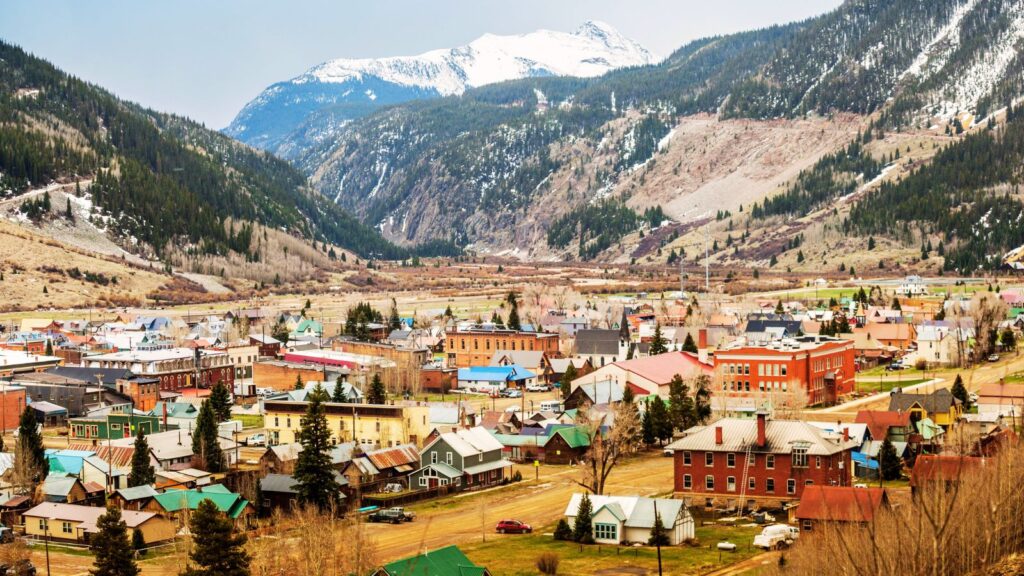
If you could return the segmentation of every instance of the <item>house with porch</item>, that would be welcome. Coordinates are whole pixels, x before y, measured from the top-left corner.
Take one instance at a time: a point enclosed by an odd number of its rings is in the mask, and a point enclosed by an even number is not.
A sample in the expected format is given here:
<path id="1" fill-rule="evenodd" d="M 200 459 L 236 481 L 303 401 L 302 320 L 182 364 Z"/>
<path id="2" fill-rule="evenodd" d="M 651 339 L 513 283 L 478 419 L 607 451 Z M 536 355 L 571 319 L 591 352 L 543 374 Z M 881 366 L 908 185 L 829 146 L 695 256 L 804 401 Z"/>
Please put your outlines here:
<path id="1" fill-rule="evenodd" d="M 457 489 L 466 489 L 491 486 L 501 483 L 509 474 L 512 464 L 502 456 L 503 445 L 481 426 L 439 434 L 420 451 L 420 468 L 411 474 L 409 482 L 411 488 L 432 488 L 438 486 L 451 486 Z"/>
<path id="2" fill-rule="evenodd" d="M 656 517 L 660 517 L 662 526 L 671 546 L 676 546 L 687 540 L 694 538 L 695 522 L 683 500 L 634 496 L 621 496 L 591 495 L 593 533 L 595 542 L 603 544 L 639 543 L 646 544 L 650 536 Z M 564 513 L 569 526 L 574 526 L 583 494 L 577 493 L 572 495 Z"/>

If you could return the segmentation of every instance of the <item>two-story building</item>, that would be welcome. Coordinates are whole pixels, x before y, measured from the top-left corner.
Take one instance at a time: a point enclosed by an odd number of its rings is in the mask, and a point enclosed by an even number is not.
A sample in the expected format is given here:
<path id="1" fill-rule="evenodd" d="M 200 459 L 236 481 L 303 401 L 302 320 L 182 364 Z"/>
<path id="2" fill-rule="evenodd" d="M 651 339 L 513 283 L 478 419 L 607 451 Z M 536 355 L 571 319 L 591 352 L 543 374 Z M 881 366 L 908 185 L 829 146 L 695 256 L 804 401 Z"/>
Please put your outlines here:
<path id="1" fill-rule="evenodd" d="M 512 463 L 502 457 L 503 445 L 481 426 L 439 434 L 420 451 L 420 468 L 411 474 L 409 482 L 411 488 L 432 488 L 440 486 L 450 486 L 456 490 L 496 485 L 501 483 L 509 474 Z"/>
<path id="2" fill-rule="evenodd" d="M 404 444 L 418 445 L 425 440 L 432 428 L 430 420 L 430 407 L 426 405 L 378 405 L 335 403 L 324 403 L 325 411 L 333 443 L 352 442 L 380 447 L 392 447 Z M 268 441 L 271 445 L 296 443 L 302 419 L 306 412 L 308 402 L 290 401 L 265 401 L 264 406 L 264 423 L 267 431 Z"/>
<path id="3" fill-rule="evenodd" d="M 764 345 L 742 344 L 717 351 L 715 355 L 716 381 L 721 382 L 720 389 L 715 393 L 726 396 L 766 398 L 778 406 L 797 400 L 808 405 L 832 404 L 855 390 L 855 350 L 853 341 L 824 336 L 805 336 L 774 341 Z"/>
<path id="4" fill-rule="evenodd" d="M 545 352 L 548 358 L 560 357 L 559 334 L 536 332 L 526 332 L 502 328 L 489 324 L 480 324 L 461 328 L 447 334 L 446 343 L 447 362 L 449 367 L 462 368 L 473 366 L 485 366 L 489 364 L 495 352 L 500 350 L 511 351 L 534 351 Z"/>
<path id="5" fill-rule="evenodd" d="M 689 502 L 706 506 L 780 507 L 801 497 L 804 487 L 813 485 L 846 486 L 851 484 L 852 472 L 851 453 L 858 445 L 847 433 L 829 432 L 803 421 L 770 419 L 765 412 L 759 411 L 754 419 L 725 418 L 697 430 L 667 446 L 673 451 L 675 490 L 677 496 Z"/>
<path id="6" fill-rule="evenodd" d="M 916 422 L 925 418 L 930 418 L 934 423 L 947 429 L 959 420 L 963 412 L 962 402 L 954 397 L 948 388 L 939 388 L 928 394 L 903 393 L 900 389 L 894 390 L 890 397 L 889 411 L 902 412 L 910 412 L 912 421 Z"/>
<path id="7" fill-rule="evenodd" d="M 138 376 L 160 379 L 160 391 L 179 391 L 185 388 L 209 388 L 218 382 L 222 382 L 231 390 L 234 386 L 235 372 L 229 356 L 221 351 L 184 348 L 126 351 L 87 357 L 84 364 L 89 368 L 112 368 L 128 370 Z"/>

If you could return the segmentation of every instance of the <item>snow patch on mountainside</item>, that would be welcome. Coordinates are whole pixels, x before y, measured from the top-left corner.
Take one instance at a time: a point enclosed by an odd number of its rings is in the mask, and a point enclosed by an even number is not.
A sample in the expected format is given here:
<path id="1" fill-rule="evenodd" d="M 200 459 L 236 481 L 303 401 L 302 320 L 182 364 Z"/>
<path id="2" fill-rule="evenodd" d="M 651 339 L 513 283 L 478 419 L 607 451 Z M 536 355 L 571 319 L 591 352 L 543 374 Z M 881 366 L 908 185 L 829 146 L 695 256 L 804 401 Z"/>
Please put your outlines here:
<path id="1" fill-rule="evenodd" d="M 650 52 L 637 43 L 623 36 L 608 24 L 591 21 L 585 23 L 573 33 L 539 30 L 528 34 L 505 36 L 486 34 L 465 46 L 431 51 L 416 56 L 369 59 L 336 59 L 317 66 L 291 81 L 296 84 L 312 82 L 341 83 L 353 80 L 360 81 L 367 75 L 395 84 L 435 89 L 442 95 L 460 94 L 468 88 L 514 79 L 534 76 L 563 75 L 586 77 L 597 76 L 616 68 L 648 64 L 657 60 Z"/>

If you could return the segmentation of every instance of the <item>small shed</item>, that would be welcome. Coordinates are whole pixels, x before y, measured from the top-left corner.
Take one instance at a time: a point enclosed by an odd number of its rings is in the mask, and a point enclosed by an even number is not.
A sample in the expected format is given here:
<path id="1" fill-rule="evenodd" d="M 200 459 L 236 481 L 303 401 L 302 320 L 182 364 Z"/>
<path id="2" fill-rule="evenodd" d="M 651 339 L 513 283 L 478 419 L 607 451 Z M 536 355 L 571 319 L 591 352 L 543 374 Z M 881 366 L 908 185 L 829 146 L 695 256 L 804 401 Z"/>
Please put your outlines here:
<path id="1" fill-rule="evenodd" d="M 28 406 L 33 409 L 35 415 L 36 421 L 40 423 L 45 427 L 67 426 L 68 412 L 67 408 L 45 401 L 33 401 Z"/>

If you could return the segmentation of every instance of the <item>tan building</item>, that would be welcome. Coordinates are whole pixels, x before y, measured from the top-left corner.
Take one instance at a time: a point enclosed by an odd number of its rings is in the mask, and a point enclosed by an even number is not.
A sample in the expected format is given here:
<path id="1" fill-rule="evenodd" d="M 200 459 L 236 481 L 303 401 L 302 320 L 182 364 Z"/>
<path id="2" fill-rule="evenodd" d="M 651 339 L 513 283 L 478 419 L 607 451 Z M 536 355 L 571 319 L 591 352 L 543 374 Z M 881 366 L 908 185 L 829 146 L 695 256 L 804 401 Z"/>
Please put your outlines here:
<path id="1" fill-rule="evenodd" d="M 291 362 L 280 360 L 266 360 L 255 363 L 253 369 L 253 384 L 258 389 L 272 389 L 278 391 L 294 390 L 297 378 L 301 378 L 302 382 L 321 381 L 325 381 L 334 382 L 340 374 L 344 376 L 343 380 L 347 380 L 349 373 L 348 368 Z"/>
<path id="2" fill-rule="evenodd" d="M 333 442 L 337 443 L 353 441 L 380 447 L 392 447 L 403 444 L 421 445 L 431 430 L 429 405 L 398 406 L 389 405 L 347 404 L 325 403 L 325 410 Z M 284 401 L 266 401 L 264 405 L 265 414 L 264 421 L 270 445 L 296 443 L 301 420 L 306 411 L 308 402 Z"/>
<path id="3" fill-rule="evenodd" d="M 392 362 L 394 366 L 386 366 L 379 369 L 382 380 L 388 389 L 395 392 L 407 390 L 414 392 L 420 392 L 421 374 L 421 368 L 431 360 L 430 350 L 426 348 L 408 348 L 378 343 L 340 340 L 333 343 L 333 350 L 353 354 L 363 355 L 383 358 Z"/>
<path id="4" fill-rule="evenodd" d="M 87 543 L 90 537 L 98 532 L 96 524 L 100 516 L 106 513 L 106 508 L 47 502 L 38 505 L 25 512 L 23 518 L 26 535 L 76 542 Z M 146 545 L 174 539 L 176 531 L 174 525 L 164 517 L 154 513 L 129 510 L 121 510 L 122 518 L 129 530 L 140 530 Z"/>
<path id="5" fill-rule="evenodd" d="M 530 332 L 521 332 L 513 330 L 481 327 L 455 331 L 447 334 L 446 345 L 448 367 L 463 368 L 474 366 L 488 366 L 496 351 L 526 351 L 545 352 L 548 358 L 560 357 L 559 334 Z"/>

